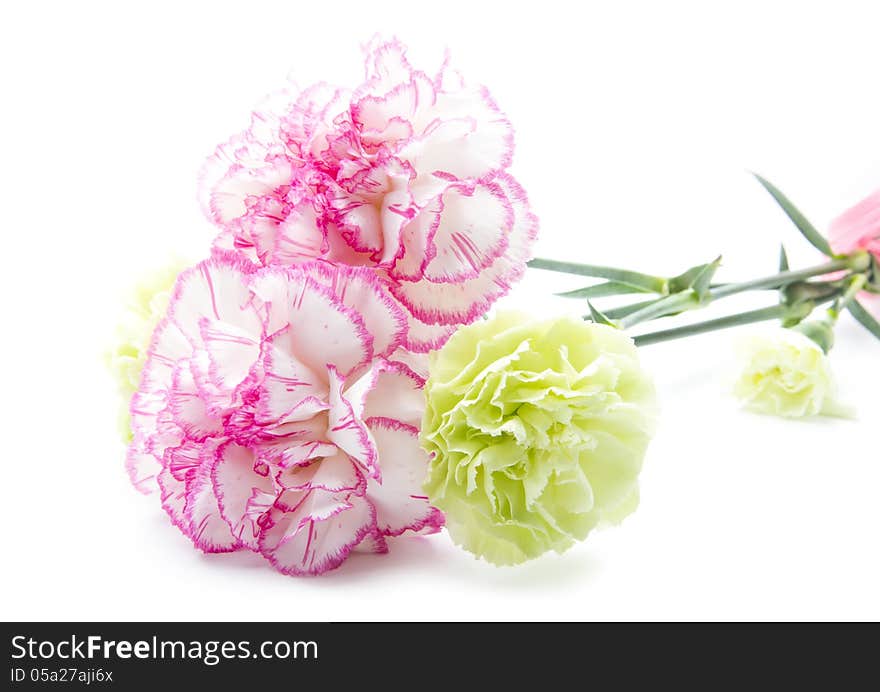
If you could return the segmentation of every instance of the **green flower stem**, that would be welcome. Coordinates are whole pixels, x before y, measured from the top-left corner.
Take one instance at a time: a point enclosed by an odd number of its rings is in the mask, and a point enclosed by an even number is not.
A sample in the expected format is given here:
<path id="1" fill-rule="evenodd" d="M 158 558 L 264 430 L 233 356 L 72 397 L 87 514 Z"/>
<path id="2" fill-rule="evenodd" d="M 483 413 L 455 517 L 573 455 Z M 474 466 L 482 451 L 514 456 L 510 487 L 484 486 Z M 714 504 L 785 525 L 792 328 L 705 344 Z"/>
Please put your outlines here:
<path id="1" fill-rule="evenodd" d="M 620 326 L 625 329 L 647 321 L 705 306 L 719 299 L 754 290 L 774 290 L 818 276 L 844 270 L 858 269 L 861 265 L 860 253 L 852 256 L 833 260 L 816 266 L 800 270 L 786 271 L 746 282 L 725 284 L 711 289 L 702 301 L 694 291 L 686 291 L 661 298 L 642 308 L 628 314 L 621 319 Z"/>
<path id="2" fill-rule="evenodd" d="M 642 301 L 610 309 L 603 311 L 606 317 L 613 320 L 618 320 L 637 311 L 654 304 L 658 301 L 655 298 L 654 300 Z M 583 317 L 589 320 L 591 316 L 588 314 Z"/>
<path id="3" fill-rule="evenodd" d="M 801 270 L 785 271 L 772 275 L 741 283 L 732 283 L 712 289 L 709 294 L 713 300 L 748 291 L 755 290 L 777 289 L 787 285 L 808 279 L 817 276 L 843 270 L 852 269 L 854 265 L 853 259 L 848 257 L 832 260 L 823 264 Z"/>
<path id="4" fill-rule="evenodd" d="M 535 258 L 528 263 L 529 268 L 533 268 L 596 278 L 601 278 L 626 284 L 644 290 L 664 295 L 669 292 L 668 279 L 628 270 L 604 266 L 573 263 L 539 258 Z"/>
<path id="5" fill-rule="evenodd" d="M 841 311 L 854 303 L 855 296 L 868 285 L 867 274 L 871 266 L 871 256 L 863 250 L 843 257 L 838 257 L 816 266 L 798 270 L 784 270 L 775 274 L 744 282 L 715 285 L 707 290 L 693 287 L 670 294 L 670 279 L 615 268 L 580 264 L 537 258 L 528 263 L 530 267 L 605 279 L 660 294 L 659 298 L 605 311 L 601 313 L 608 319 L 619 320 L 617 326 L 624 330 L 642 323 L 706 306 L 719 299 L 755 290 L 777 290 L 800 284 L 803 297 L 792 306 L 786 304 L 739 314 L 673 329 L 655 332 L 637 337 L 637 344 L 653 343 L 765 320 L 781 318 L 786 322 L 796 323 L 808 315 L 816 304 L 837 300 L 829 311 L 829 320 L 836 321 Z M 807 281 L 812 278 L 842 271 L 847 273 L 845 277 L 834 282 L 816 283 Z M 844 285 L 847 291 L 841 295 Z"/>
<path id="6" fill-rule="evenodd" d="M 870 261 L 869 255 L 862 250 L 848 256 L 837 258 L 825 263 L 801 270 L 786 271 L 746 282 L 726 284 L 712 287 L 711 298 L 715 299 L 753 290 L 777 289 L 781 287 L 817 276 L 843 270 L 851 270 L 857 272 L 867 271 Z M 541 258 L 535 258 L 528 263 L 528 267 L 595 278 L 601 278 L 622 283 L 666 297 L 669 293 L 669 279 L 634 271 L 604 266 L 573 263 Z"/>
<path id="7" fill-rule="evenodd" d="M 836 323 L 839 318 L 841 312 L 851 303 L 867 284 L 867 276 L 863 274 L 856 274 L 851 277 L 847 289 L 833 304 L 828 311 L 828 316 L 832 323 Z"/>
<path id="8" fill-rule="evenodd" d="M 733 327 L 777 319 L 800 318 L 806 317 L 813 309 L 813 305 L 807 304 L 802 304 L 795 307 L 791 307 L 784 305 L 777 305 L 727 316 L 676 328 L 647 333 L 633 337 L 637 346 L 643 346 Z"/>

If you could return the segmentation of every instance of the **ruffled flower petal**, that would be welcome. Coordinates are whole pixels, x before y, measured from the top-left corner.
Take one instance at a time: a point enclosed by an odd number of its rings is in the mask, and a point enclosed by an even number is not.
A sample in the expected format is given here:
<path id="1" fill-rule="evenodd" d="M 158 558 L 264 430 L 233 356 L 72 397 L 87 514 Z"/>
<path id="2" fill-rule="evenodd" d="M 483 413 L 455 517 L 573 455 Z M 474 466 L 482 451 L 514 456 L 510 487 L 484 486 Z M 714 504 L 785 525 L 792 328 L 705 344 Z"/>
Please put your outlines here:
<path id="1" fill-rule="evenodd" d="M 117 385 L 120 400 L 119 427 L 121 436 L 126 443 L 132 440 L 129 409 L 132 396 L 138 388 L 151 339 L 152 333 L 164 316 L 174 283 L 183 266 L 180 262 L 173 262 L 163 269 L 141 278 L 126 297 L 124 314 L 117 328 L 115 342 L 106 355 L 106 364 Z M 137 463 L 133 461 L 128 468 L 134 469 Z"/>
<path id="2" fill-rule="evenodd" d="M 307 463 L 288 467 L 277 475 L 277 483 L 287 490 L 306 491 L 316 489 L 333 493 L 352 492 L 357 495 L 363 495 L 366 482 L 358 464 L 344 451 L 331 445 L 321 457 L 313 456 Z"/>
<path id="3" fill-rule="evenodd" d="M 425 268 L 424 278 L 437 283 L 454 283 L 475 278 L 508 248 L 508 233 L 514 222 L 513 206 L 499 185 L 477 185 L 471 189 L 450 188 L 442 197 L 442 211 L 440 221 L 432 240 L 435 247 L 434 256 Z"/>
<path id="4" fill-rule="evenodd" d="M 327 439 L 341 450 L 352 460 L 361 466 L 371 476 L 378 479 L 382 476 L 378 466 L 377 451 L 374 442 L 366 425 L 345 394 L 345 381 L 334 367 L 329 367 L 330 384 Z"/>
<path id="5" fill-rule="evenodd" d="M 218 447 L 211 470 L 211 476 L 220 514 L 238 543 L 252 550 L 258 549 L 258 541 L 261 530 L 260 517 L 271 508 L 276 496 L 272 480 L 268 475 L 261 475 L 254 470 L 254 454 L 250 449 L 228 442 Z"/>
<path id="6" fill-rule="evenodd" d="M 255 424 L 265 427 L 271 424 L 281 425 L 311 419 L 317 412 L 328 409 L 324 396 L 328 390 L 326 377 L 314 372 L 285 349 L 288 339 L 282 340 L 289 328 L 285 328 L 266 340 L 261 365 L 262 377 L 258 386 L 258 395 L 255 407 Z"/>
<path id="7" fill-rule="evenodd" d="M 429 113 L 436 116 L 419 135 L 403 148 L 399 155 L 411 163 L 416 170 L 434 174 L 440 173 L 461 180 L 486 178 L 490 174 L 507 168 L 512 163 L 513 145 L 513 128 L 484 88 L 464 88 L 453 92 L 439 91 L 429 112 L 421 116 L 422 123 L 428 119 Z"/>
<path id="8" fill-rule="evenodd" d="M 430 502 L 422 487 L 428 455 L 419 447 L 418 429 L 393 419 L 373 417 L 367 421 L 373 436 L 382 464 L 382 480 L 370 480 L 367 489 L 367 496 L 376 509 L 377 525 L 380 532 L 387 536 L 397 536 L 407 531 L 430 533 L 437 531 L 443 526 L 443 515 Z"/>
<path id="9" fill-rule="evenodd" d="M 322 372 L 328 363 L 334 365 L 340 373 L 347 374 L 370 360 L 373 354 L 373 337 L 368 331 L 363 317 L 336 298 L 331 289 L 312 278 L 307 269 L 275 270 L 261 272 L 252 283 L 252 290 L 266 306 L 268 314 L 266 330 L 272 336 L 274 348 L 316 373 Z"/>
<path id="10" fill-rule="evenodd" d="M 262 320 L 258 312 L 251 308 L 252 297 L 246 277 L 255 270 L 255 266 L 230 254 L 219 254 L 216 258 L 202 263 L 191 269 L 181 273 L 176 283 L 169 307 L 169 317 L 194 346 L 203 346 L 202 335 L 202 321 L 206 319 L 226 324 L 248 334 L 259 335 L 262 329 Z"/>
<path id="11" fill-rule="evenodd" d="M 838 252 L 851 252 L 857 249 L 865 249 L 880 257 L 880 191 L 879 189 L 831 222 L 829 237 L 832 247 Z"/>
<path id="12" fill-rule="evenodd" d="M 208 553 L 229 552 L 239 549 L 240 545 L 229 524 L 222 515 L 219 499 L 214 487 L 212 476 L 216 443 L 202 447 L 200 463 L 194 475 L 186 484 L 184 516 L 188 524 L 188 533 L 195 546 Z"/>
<path id="13" fill-rule="evenodd" d="M 832 221 L 829 231 L 829 242 L 835 253 L 846 254 L 861 250 L 867 250 L 880 264 L 880 190 L 879 189 Z M 864 292 L 859 295 L 859 301 L 880 320 L 880 295 L 876 292 L 880 287 L 876 287 L 874 292 Z M 875 281 L 880 281 L 880 276 Z"/>
<path id="14" fill-rule="evenodd" d="M 335 495 L 316 490 L 304 494 L 295 505 L 282 508 L 275 507 L 267 515 L 266 526 L 260 537 L 259 545 L 261 554 L 269 560 L 275 568 L 286 574 L 319 574 L 339 566 L 359 543 L 372 532 L 375 522 L 375 510 L 363 497 L 353 496 L 346 501 Z"/>
<path id="15" fill-rule="evenodd" d="M 425 380 L 406 364 L 398 361 L 383 361 L 375 362 L 370 377 L 371 381 L 369 390 L 364 393 L 362 400 L 362 415 L 364 419 L 378 418 L 396 420 L 403 424 L 417 428 L 420 424 L 424 409 L 424 395 L 422 391 Z"/>
<path id="16" fill-rule="evenodd" d="M 407 317 L 407 332 L 403 345 L 407 351 L 416 354 L 425 354 L 440 348 L 455 331 L 457 325 L 443 324 L 428 324 L 420 320 L 408 312 Z"/>
<path id="17" fill-rule="evenodd" d="M 373 356 L 378 357 L 385 357 L 403 343 L 407 328 L 406 314 L 402 308 L 388 293 L 374 271 L 364 267 L 352 267 L 336 265 L 320 262 L 311 266 L 311 275 L 319 282 L 330 290 L 337 300 L 360 315 L 368 332 L 373 336 Z"/>
<path id="18" fill-rule="evenodd" d="M 507 293 L 512 285 L 520 278 L 531 255 L 531 247 L 537 233 L 537 220 L 529 211 L 525 194 L 513 179 L 506 176 L 498 179 L 498 187 L 509 200 L 514 217 L 507 238 L 507 251 L 472 278 L 453 283 L 436 283 L 428 280 L 402 281 L 391 288 L 393 295 L 422 323 L 449 325 L 471 322 L 487 311 L 494 301 Z"/>

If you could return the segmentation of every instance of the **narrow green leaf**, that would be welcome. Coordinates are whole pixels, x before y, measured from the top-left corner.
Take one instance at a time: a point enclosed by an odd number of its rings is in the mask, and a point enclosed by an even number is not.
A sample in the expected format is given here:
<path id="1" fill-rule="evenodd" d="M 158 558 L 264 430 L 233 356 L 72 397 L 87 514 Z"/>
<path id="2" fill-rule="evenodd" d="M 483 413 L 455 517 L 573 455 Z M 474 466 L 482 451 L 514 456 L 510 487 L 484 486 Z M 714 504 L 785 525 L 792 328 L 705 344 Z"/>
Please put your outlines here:
<path id="1" fill-rule="evenodd" d="M 622 283 L 637 287 L 645 291 L 665 294 L 668 290 L 668 283 L 666 279 L 628 270 L 610 267 L 565 262 L 540 258 L 535 258 L 528 263 L 529 268 L 533 268 L 604 279 Z"/>
<path id="2" fill-rule="evenodd" d="M 592 321 L 596 323 L 614 327 L 618 326 L 604 314 L 595 307 L 592 302 L 588 301 Z"/>
<path id="3" fill-rule="evenodd" d="M 790 267 L 789 261 L 786 249 L 784 244 L 780 245 L 779 268 L 780 273 L 784 271 L 789 271 Z"/>
<path id="4" fill-rule="evenodd" d="M 641 288 L 619 282 L 608 281 L 574 290 L 556 294 L 561 297 L 570 298 L 592 298 L 621 295 L 648 292 Z"/>
<path id="5" fill-rule="evenodd" d="M 816 248 L 831 258 L 834 254 L 825 238 L 807 219 L 782 192 L 771 183 L 759 175 L 755 173 L 755 177 L 774 199 L 806 239 Z"/>
<path id="6" fill-rule="evenodd" d="M 790 265 L 787 252 L 784 244 L 780 244 L 779 265 L 779 272 L 786 272 L 790 270 Z M 790 301 L 787 292 L 787 287 L 783 287 L 779 293 L 779 304 L 785 304 Z M 787 321 L 783 319 L 783 326 L 788 327 L 794 326 L 784 323 Z"/>
<path id="7" fill-rule="evenodd" d="M 847 308 L 856 320 L 861 324 L 876 337 L 880 340 L 880 322 L 874 317 L 856 300 L 852 300 L 848 304 Z"/>
<path id="8" fill-rule="evenodd" d="M 712 284 L 711 281 L 721 262 L 720 255 L 714 262 L 694 266 L 683 273 L 669 280 L 670 293 L 673 294 L 682 292 L 693 288 L 701 302 L 705 301 L 709 296 L 709 292 L 711 288 L 717 288 L 718 284 Z"/>
<path id="9" fill-rule="evenodd" d="M 692 282 L 691 287 L 696 293 L 700 302 L 704 302 L 708 299 L 711 286 L 711 281 L 718 269 L 721 263 L 721 255 L 711 263 L 706 265 L 697 273 Z"/>

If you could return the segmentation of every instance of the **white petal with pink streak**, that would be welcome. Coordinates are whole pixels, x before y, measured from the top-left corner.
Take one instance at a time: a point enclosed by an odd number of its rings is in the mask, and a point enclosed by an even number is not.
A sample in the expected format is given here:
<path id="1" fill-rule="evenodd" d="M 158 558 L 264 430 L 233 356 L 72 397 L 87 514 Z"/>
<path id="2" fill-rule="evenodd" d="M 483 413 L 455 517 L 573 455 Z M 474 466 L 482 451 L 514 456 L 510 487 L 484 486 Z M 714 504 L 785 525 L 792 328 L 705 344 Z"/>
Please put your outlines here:
<path id="1" fill-rule="evenodd" d="M 328 288 L 341 303 L 361 316 L 367 329 L 373 337 L 373 351 L 375 357 L 382 357 L 393 351 L 402 343 L 406 330 L 406 316 L 402 308 L 393 298 L 377 277 L 376 272 L 366 267 L 351 267 L 319 262 L 308 267 L 312 276 L 323 285 Z"/>
<path id="2" fill-rule="evenodd" d="M 432 324 L 454 324 L 469 323 L 486 312 L 496 299 L 507 293 L 513 282 L 519 279 L 525 269 L 525 264 L 531 256 L 531 250 L 537 231 L 537 220 L 529 210 L 524 192 L 510 176 L 500 176 L 495 181 L 510 201 L 514 214 L 513 224 L 507 237 L 508 246 L 507 251 L 476 277 L 452 284 L 439 284 L 428 281 L 403 281 L 390 289 L 394 294 L 419 320 Z"/>
<path id="3" fill-rule="evenodd" d="M 262 317 L 253 304 L 248 278 L 254 266 L 229 254 L 225 253 L 183 272 L 178 279 L 169 306 L 169 317 L 191 342 L 198 345 L 202 343 L 201 322 L 203 318 L 227 324 L 231 327 L 256 339 L 261 336 L 263 328 Z"/>
<path id="4" fill-rule="evenodd" d="M 362 474 L 349 456 L 337 448 L 326 456 L 313 458 L 309 463 L 290 466 L 278 474 L 277 481 L 281 486 L 289 490 L 304 491 L 314 489 L 318 489 L 332 493 L 337 493 L 345 491 L 353 491 L 357 494 L 363 494 L 366 482 Z"/>
<path id="5" fill-rule="evenodd" d="M 514 219 L 512 205 L 499 186 L 491 184 L 481 184 L 472 189 L 450 188 L 442 196 L 443 210 L 439 224 L 433 237 L 434 255 L 425 268 L 424 276 L 429 280 L 440 283 L 453 283 L 475 278 L 507 249 L 508 238 Z"/>
<path id="6" fill-rule="evenodd" d="M 304 514 L 301 508 L 291 511 L 286 511 L 276 508 L 270 513 L 269 522 L 260 537 L 260 551 L 278 570 L 288 574 L 319 574 L 334 568 L 343 562 L 355 546 L 374 530 L 375 517 L 373 508 L 362 496 L 351 496 L 346 500 L 337 500 L 334 506 L 331 496 L 330 504 L 337 508 L 332 514 L 324 510 L 322 519 Z"/>
<path id="7" fill-rule="evenodd" d="M 417 429 L 389 419 L 374 418 L 367 420 L 379 451 L 382 474 L 381 482 L 368 480 L 367 497 L 376 509 L 378 530 L 384 535 L 395 536 L 407 531 L 431 532 L 439 529 L 443 523 L 442 514 L 430 504 L 421 487 L 426 477 L 429 460 L 427 454 L 419 445 Z"/>
<path id="8" fill-rule="evenodd" d="M 215 443 L 203 446 L 200 464 L 191 480 L 186 483 L 187 489 L 185 499 L 184 515 L 188 523 L 189 534 L 195 546 L 208 553 L 230 552 L 239 548 L 241 544 L 233 534 L 230 526 L 222 515 L 218 496 L 215 491 L 212 476 L 214 461 Z"/>
<path id="9" fill-rule="evenodd" d="M 374 361 L 370 371 L 347 389 L 346 396 L 353 406 L 362 420 L 376 417 L 393 419 L 405 424 L 416 427 L 420 425 L 425 407 L 423 390 L 425 379 L 404 362 L 381 359 Z"/>
<path id="10" fill-rule="evenodd" d="M 327 440 L 336 445 L 365 470 L 372 477 L 379 478 L 381 473 L 377 461 L 377 452 L 369 431 L 361 418 L 360 411 L 356 411 L 344 392 L 346 382 L 334 368 L 329 367 L 330 387 L 327 434 Z"/>
<path id="11" fill-rule="evenodd" d="M 249 449 L 230 443 L 219 447 L 210 473 L 221 516 L 227 523 L 233 536 L 243 545 L 253 550 L 258 549 L 258 539 L 261 529 L 258 523 L 259 517 L 271 507 L 276 495 L 271 478 L 254 472 L 254 453 Z"/>
<path id="12" fill-rule="evenodd" d="M 261 393 L 256 411 L 257 422 L 280 424 L 306 420 L 321 410 L 326 410 L 327 378 L 313 371 L 290 353 L 286 339 L 282 341 L 281 332 L 265 343 L 262 361 L 263 375 L 260 386 Z M 289 327 L 282 331 L 284 335 L 291 329 Z"/>
<path id="13" fill-rule="evenodd" d="M 254 293 L 267 305 L 268 315 L 267 332 L 275 335 L 273 345 L 284 354 L 309 368 L 314 373 L 322 372 L 327 364 L 333 364 L 341 373 L 346 374 L 372 357 L 373 338 L 368 332 L 362 317 L 336 299 L 332 292 L 309 276 L 307 267 L 300 269 L 272 269 L 261 272 L 252 283 Z"/>

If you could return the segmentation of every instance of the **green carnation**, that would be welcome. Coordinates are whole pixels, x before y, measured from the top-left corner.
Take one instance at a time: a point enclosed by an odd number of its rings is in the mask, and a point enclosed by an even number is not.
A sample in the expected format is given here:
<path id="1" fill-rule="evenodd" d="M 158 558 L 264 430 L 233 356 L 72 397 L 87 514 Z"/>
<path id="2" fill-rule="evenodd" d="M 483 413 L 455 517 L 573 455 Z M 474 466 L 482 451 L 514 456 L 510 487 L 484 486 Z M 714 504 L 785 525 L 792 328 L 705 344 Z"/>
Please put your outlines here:
<path id="1" fill-rule="evenodd" d="M 779 328 L 769 332 L 756 333 L 741 341 L 740 352 L 744 365 L 735 386 L 735 393 L 745 407 L 756 412 L 792 418 L 822 414 L 846 416 L 851 413 L 837 402 L 836 387 L 828 358 L 820 346 L 802 333 L 789 329 Z"/>
<path id="2" fill-rule="evenodd" d="M 137 390 L 153 330 L 165 313 L 176 278 L 185 265 L 179 261 L 175 261 L 162 269 L 145 276 L 132 288 L 125 302 L 125 311 L 117 327 L 115 343 L 106 356 L 107 367 L 116 381 L 121 401 L 119 415 L 119 431 L 124 441 L 130 441 L 129 402 L 133 394 Z"/>
<path id="3" fill-rule="evenodd" d="M 468 551 L 499 565 L 520 563 L 551 550 L 562 552 L 586 537 L 599 522 L 618 522 L 638 505 L 638 476 L 654 427 L 656 411 L 653 381 L 641 366 L 633 341 L 619 330 L 570 317 L 534 322 L 518 313 L 505 313 L 461 329 L 432 357 L 430 376 L 425 388 L 427 405 L 421 431 L 422 445 L 433 456 L 425 489 L 432 503 L 445 512 L 451 538 Z"/>

